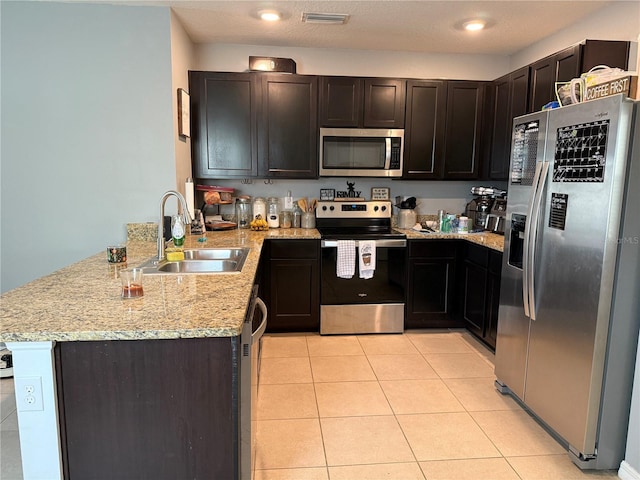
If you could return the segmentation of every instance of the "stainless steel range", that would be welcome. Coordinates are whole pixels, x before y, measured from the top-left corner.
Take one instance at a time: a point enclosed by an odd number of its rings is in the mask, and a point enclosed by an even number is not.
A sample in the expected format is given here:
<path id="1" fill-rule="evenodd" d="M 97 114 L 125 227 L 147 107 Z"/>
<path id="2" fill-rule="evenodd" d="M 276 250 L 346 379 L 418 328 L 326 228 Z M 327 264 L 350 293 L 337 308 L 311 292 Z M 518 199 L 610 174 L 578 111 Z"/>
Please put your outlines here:
<path id="1" fill-rule="evenodd" d="M 406 236 L 393 230 L 391 226 L 392 204 L 387 201 L 363 201 L 355 202 L 333 201 L 320 201 L 316 210 L 316 225 L 321 235 L 321 302 L 320 334 L 401 333 L 404 329 L 406 266 Z"/>

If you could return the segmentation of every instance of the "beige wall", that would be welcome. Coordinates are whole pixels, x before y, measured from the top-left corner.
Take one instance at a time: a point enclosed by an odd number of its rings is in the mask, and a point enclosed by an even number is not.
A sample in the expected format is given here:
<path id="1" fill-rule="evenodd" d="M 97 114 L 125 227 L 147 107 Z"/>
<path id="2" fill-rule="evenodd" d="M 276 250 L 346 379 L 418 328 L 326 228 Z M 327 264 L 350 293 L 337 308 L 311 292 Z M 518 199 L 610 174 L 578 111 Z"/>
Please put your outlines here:
<path id="1" fill-rule="evenodd" d="M 194 46 L 183 27 L 173 12 L 171 12 L 171 65 L 173 101 L 172 105 L 173 111 L 173 132 L 175 143 L 175 154 L 176 188 L 180 193 L 185 194 L 185 180 L 192 176 L 191 157 L 191 141 L 189 137 L 179 136 L 178 131 L 177 91 L 181 88 L 189 93 L 188 76 L 188 71 L 194 68 Z"/>

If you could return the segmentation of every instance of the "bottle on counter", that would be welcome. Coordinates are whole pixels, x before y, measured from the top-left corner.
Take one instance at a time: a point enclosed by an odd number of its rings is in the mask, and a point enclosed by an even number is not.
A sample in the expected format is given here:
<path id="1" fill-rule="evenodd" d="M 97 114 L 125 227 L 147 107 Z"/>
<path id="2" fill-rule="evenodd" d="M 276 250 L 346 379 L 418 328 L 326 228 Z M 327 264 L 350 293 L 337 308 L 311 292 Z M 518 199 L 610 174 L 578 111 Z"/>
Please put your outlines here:
<path id="1" fill-rule="evenodd" d="M 172 237 L 173 243 L 175 247 L 182 247 L 185 241 L 186 229 L 183 216 L 178 214 L 172 217 L 171 227 Z"/>
<path id="2" fill-rule="evenodd" d="M 279 228 L 280 224 L 279 220 L 280 208 L 280 200 L 276 197 L 270 197 L 267 202 L 267 220 L 269 228 Z"/>
<path id="3" fill-rule="evenodd" d="M 301 226 L 301 220 L 303 212 L 301 208 L 296 204 L 294 209 L 293 212 L 292 227 L 295 228 L 300 228 Z"/>

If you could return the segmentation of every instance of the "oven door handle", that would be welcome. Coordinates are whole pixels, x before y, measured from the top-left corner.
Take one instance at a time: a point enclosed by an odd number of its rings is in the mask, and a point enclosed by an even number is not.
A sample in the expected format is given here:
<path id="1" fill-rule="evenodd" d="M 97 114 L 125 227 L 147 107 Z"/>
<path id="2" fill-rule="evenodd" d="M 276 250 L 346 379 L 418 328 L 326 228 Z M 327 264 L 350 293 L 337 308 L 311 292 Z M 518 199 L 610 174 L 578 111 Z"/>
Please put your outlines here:
<path id="1" fill-rule="evenodd" d="M 385 248 L 401 248 L 406 247 L 406 239 L 375 239 L 376 247 Z M 321 240 L 321 248 L 333 248 L 337 247 L 338 240 Z"/>

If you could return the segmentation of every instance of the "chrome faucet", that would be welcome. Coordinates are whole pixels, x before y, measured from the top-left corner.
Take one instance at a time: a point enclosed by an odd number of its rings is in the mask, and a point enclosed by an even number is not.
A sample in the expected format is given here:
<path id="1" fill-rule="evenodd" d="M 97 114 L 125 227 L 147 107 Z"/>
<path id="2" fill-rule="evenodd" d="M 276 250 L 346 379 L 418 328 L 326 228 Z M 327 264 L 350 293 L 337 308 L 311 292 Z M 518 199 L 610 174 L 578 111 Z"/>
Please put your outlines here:
<path id="1" fill-rule="evenodd" d="M 164 238 L 164 213 L 166 200 L 171 196 L 175 196 L 177 198 L 178 202 L 182 209 L 182 214 L 186 225 L 190 225 L 191 219 L 185 198 L 178 191 L 170 190 L 163 194 L 160 203 L 160 220 L 158 230 L 158 241 L 157 243 L 158 247 L 157 252 L 159 261 L 163 260 L 165 256 L 165 250 L 166 244 Z"/>

